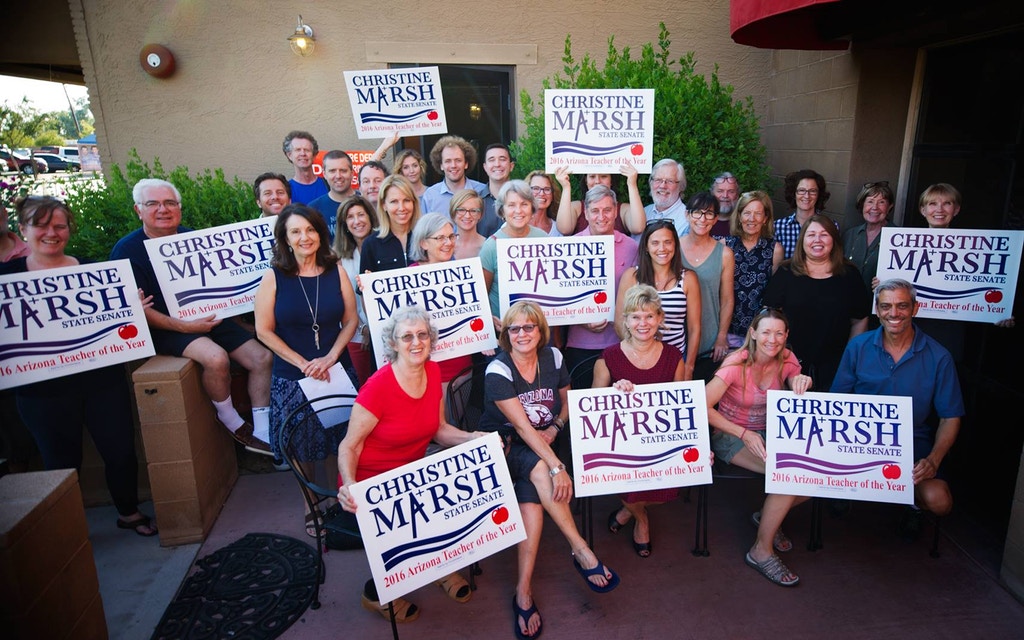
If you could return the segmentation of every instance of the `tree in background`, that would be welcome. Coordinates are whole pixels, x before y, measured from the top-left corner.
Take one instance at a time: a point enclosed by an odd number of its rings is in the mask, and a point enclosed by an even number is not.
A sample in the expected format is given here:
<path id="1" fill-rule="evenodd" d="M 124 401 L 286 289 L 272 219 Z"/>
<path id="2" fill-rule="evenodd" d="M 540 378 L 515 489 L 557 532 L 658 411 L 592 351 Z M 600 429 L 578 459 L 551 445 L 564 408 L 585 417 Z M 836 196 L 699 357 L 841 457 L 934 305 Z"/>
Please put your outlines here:
<path id="1" fill-rule="evenodd" d="M 655 139 L 653 153 L 654 162 L 667 157 L 681 161 L 685 165 L 689 193 L 708 188 L 714 176 L 724 171 L 731 171 L 745 190 L 771 189 L 765 149 L 760 138 L 760 126 L 750 96 L 743 100 L 733 100 L 733 86 L 719 82 L 716 65 L 709 79 L 696 73 L 694 54 L 690 52 L 677 60 L 669 60 L 670 39 L 665 24 L 661 22 L 657 50 L 651 42 L 643 45 L 639 59 L 632 60 L 628 46 L 618 51 L 611 36 L 604 67 L 599 69 L 588 53 L 577 63 L 571 51 L 571 36 L 566 36 L 563 59 L 563 73 L 543 81 L 543 89 L 588 89 L 655 88 Z M 513 143 L 518 178 L 533 169 L 545 166 L 544 147 L 545 134 L 543 95 L 537 103 L 525 90 L 519 94 L 526 133 Z M 647 193 L 645 176 L 641 176 L 641 193 Z"/>
<path id="2" fill-rule="evenodd" d="M 53 145 L 59 146 L 64 144 L 66 140 L 76 140 L 94 131 L 94 122 L 87 98 L 79 98 L 75 103 L 73 116 L 71 109 L 44 113 L 32 105 L 27 96 L 13 107 L 6 102 L 0 106 L 0 144 L 13 148 Z M 76 127 L 76 117 L 79 123 Z"/>

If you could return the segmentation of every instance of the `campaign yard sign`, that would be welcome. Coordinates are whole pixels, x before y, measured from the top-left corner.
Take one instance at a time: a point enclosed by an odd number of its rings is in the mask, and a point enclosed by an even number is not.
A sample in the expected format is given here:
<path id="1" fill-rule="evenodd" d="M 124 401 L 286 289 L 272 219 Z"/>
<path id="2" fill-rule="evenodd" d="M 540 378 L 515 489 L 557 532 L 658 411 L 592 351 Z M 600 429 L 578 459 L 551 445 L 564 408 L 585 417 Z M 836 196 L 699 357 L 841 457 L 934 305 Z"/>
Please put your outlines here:
<path id="1" fill-rule="evenodd" d="M 356 126 L 358 139 L 383 138 L 396 131 L 415 136 L 447 133 L 447 126 L 438 67 L 425 67 L 348 71 L 344 72 L 350 102 Z"/>
<path id="2" fill-rule="evenodd" d="M 350 491 L 357 505 L 357 521 L 381 604 L 386 603 L 522 541 L 526 535 L 499 436 L 492 433 L 352 485 Z"/>
<path id="3" fill-rule="evenodd" d="M 382 331 L 385 322 L 400 307 L 418 305 L 430 313 L 434 325 L 438 330 L 438 339 L 432 350 L 432 359 L 438 361 L 498 348 L 481 265 L 479 257 L 360 275 L 362 293 L 373 344 L 379 367 L 385 364 Z"/>
<path id="4" fill-rule="evenodd" d="M 154 349 L 133 273 L 127 259 L 0 276 L 0 390 L 153 356 Z"/>
<path id="5" fill-rule="evenodd" d="M 709 433 L 704 381 L 636 385 L 632 392 L 626 393 L 610 388 L 569 391 L 569 425 L 576 482 L 575 491 L 581 497 L 706 484 L 712 483 Z"/>
<path id="6" fill-rule="evenodd" d="M 567 166 L 575 173 L 605 173 L 618 174 L 621 165 L 629 163 L 640 173 L 651 173 L 654 138 L 654 105 L 655 93 L 653 89 L 549 89 L 544 91 L 545 109 L 545 171 L 553 174 L 560 166 Z"/>
<path id="7" fill-rule="evenodd" d="M 256 219 L 146 240 L 145 245 L 171 317 L 182 319 L 194 319 L 213 314 L 222 319 L 253 311 L 256 289 L 272 257 L 274 241 L 273 228 L 277 217 L 262 217 Z"/>
<path id="8" fill-rule="evenodd" d="M 540 307 L 550 326 L 579 324 L 613 320 L 615 301 L 614 237 L 610 235 L 596 236 L 585 235 L 553 238 L 500 238 L 496 240 L 497 260 L 497 277 L 500 284 L 500 316 L 504 316 L 511 304 L 520 301 L 534 302 Z"/>
<path id="9" fill-rule="evenodd" d="M 881 232 L 877 277 L 882 281 L 892 278 L 906 279 L 915 286 L 920 307 L 918 317 L 993 323 L 1011 317 L 1024 242 L 1024 231 L 897 228 L 885 227 Z"/>
<path id="10" fill-rule="evenodd" d="M 767 420 L 765 436 L 768 455 L 766 463 L 765 491 L 769 493 L 893 503 L 911 505 L 914 500 L 913 412 L 911 397 L 816 393 L 796 394 L 792 392 L 769 390 L 768 395 Z"/>

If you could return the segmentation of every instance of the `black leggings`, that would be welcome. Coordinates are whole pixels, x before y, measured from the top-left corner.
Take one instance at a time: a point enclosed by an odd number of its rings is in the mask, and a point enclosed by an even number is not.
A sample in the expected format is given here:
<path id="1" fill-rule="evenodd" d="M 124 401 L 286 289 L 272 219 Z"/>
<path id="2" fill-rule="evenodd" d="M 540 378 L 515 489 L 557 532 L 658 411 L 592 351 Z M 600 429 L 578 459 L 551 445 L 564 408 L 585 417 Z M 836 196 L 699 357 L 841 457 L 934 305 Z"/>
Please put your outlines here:
<path id="1" fill-rule="evenodd" d="M 107 485 L 119 515 L 128 516 L 138 512 L 138 464 L 134 443 L 134 431 L 129 393 L 124 366 L 116 365 L 30 385 L 17 390 L 17 407 L 22 420 L 35 439 L 47 470 L 73 468 L 80 471 L 83 452 L 83 426 L 88 430 L 104 462 Z"/>

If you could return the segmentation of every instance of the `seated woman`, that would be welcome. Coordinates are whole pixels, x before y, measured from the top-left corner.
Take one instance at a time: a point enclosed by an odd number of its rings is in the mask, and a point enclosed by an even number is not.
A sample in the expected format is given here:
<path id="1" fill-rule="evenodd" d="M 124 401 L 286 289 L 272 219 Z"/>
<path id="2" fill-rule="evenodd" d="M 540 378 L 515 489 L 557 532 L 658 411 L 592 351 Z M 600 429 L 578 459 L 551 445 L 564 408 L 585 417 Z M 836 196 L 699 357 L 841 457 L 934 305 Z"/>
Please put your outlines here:
<path id="1" fill-rule="evenodd" d="M 651 384 L 685 380 L 686 366 L 678 349 L 659 340 L 659 329 L 665 318 L 658 290 L 642 284 L 631 287 L 625 294 L 622 310 L 622 342 L 606 348 L 594 366 L 593 387 L 598 388 L 612 386 L 625 393 L 632 392 L 634 384 Z M 638 556 L 646 558 L 652 554 L 647 505 L 664 503 L 678 497 L 678 488 L 672 488 L 628 493 L 622 497 L 622 506 L 612 511 L 608 518 L 608 529 L 616 534 L 630 518 L 634 518 L 633 547 Z M 626 522 L 621 521 L 622 510 L 626 510 Z"/>
<path id="2" fill-rule="evenodd" d="M 347 433 L 338 448 L 340 483 L 338 499 L 343 509 L 354 513 L 358 507 L 348 489 L 350 485 L 422 458 L 432 440 L 443 446 L 454 446 L 482 436 L 482 433 L 463 432 L 445 421 L 438 364 L 429 361 L 432 345 L 437 341 L 437 330 L 430 322 L 430 314 L 417 305 L 398 309 L 383 326 L 382 333 L 386 364 L 375 373 L 360 390 L 353 406 Z M 437 582 L 448 596 L 460 603 L 468 601 L 472 594 L 468 584 L 457 572 Z M 372 578 L 365 584 L 361 599 L 362 606 L 390 620 L 388 606 L 380 603 Z M 402 598 L 393 600 L 395 622 L 401 623 L 415 620 L 420 612 L 416 605 Z"/>
<path id="3" fill-rule="evenodd" d="M 714 428 L 711 443 L 715 456 L 729 464 L 734 464 L 764 475 L 767 455 L 763 433 L 766 427 L 767 391 L 784 389 L 785 384 L 800 395 L 811 387 L 811 377 L 800 374 L 801 368 L 793 353 L 785 347 L 789 334 L 788 320 L 781 311 L 765 308 L 754 318 L 741 348 L 727 356 L 706 388 L 709 424 Z M 799 580 L 798 576 L 788 569 L 774 552 L 792 550 L 792 543 L 781 531 L 781 524 L 791 507 L 806 501 L 806 497 L 768 494 L 761 511 L 753 514 L 752 520 L 758 528 L 757 540 L 746 555 L 746 563 L 778 586 L 795 586 Z"/>
<path id="4" fill-rule="evenodd" d="M 603 593 L 613 590 L 619 583 L 619 576 L 601 563 L 577 530 L 569 504 L 573 491 L 572 480 L 550 446 L 563 429 L 568 413 L 567 396 L 569 388 L 569 378 L 561 353 L 548 345 L 550 329 L 540 308 L 533 303 L 521 301 L 513 304 L 503 318 L 499 339 L 502 350 L 487 367 L 485 381 L 485 408 L 479 424 L 482 431 L 496 431 L 509 442 L 507 460 L 522 515 L 527 538 L 518 545 L 518 579 L 513 603 L 516 637 L 529 638 L 540 636 L 542 621 L 532 594 L 531 583 L 541 536 L 545 510 L 551 516 L 570 546 L 575 568 L 594 592 Z"/>

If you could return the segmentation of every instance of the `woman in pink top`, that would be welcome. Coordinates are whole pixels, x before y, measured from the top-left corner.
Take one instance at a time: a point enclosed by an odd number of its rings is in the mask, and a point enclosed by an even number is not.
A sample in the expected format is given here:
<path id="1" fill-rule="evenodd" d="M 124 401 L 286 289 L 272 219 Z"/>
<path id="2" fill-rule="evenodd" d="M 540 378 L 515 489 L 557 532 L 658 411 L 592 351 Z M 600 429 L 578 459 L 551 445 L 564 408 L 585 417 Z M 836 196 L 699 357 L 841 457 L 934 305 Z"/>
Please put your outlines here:
<path id="1" fill-rule="evenodd" d="M 767 391 L 784 389 L 786 385 L 799 395 L 811 388 L 812 378 L 801 374 L 801 366 L 791 351 L 786 348 L 789 331 L 788 321 L 781 311 L 765 308 L 754 317 L 741 348 L 726 357 L 706 389 L 709 425 L 713 426 L 712 448 L 717 458 L 764 475 L 767 455 L 763 433 L 766 426 Z M 788 569 L 774 551 L 789 551 L 793 544 L 781 531 L 781 523 L 791 507 L 805 501 L 806 497 L 768 494 L 761 511 L 753 514 L 752 519 L 758 527 L 758 536 L 752 548 L 746 555 L 746 562 L 774 583 L 783 586 L 795 586 L 800 579 Z"/>

